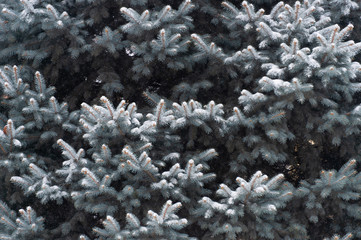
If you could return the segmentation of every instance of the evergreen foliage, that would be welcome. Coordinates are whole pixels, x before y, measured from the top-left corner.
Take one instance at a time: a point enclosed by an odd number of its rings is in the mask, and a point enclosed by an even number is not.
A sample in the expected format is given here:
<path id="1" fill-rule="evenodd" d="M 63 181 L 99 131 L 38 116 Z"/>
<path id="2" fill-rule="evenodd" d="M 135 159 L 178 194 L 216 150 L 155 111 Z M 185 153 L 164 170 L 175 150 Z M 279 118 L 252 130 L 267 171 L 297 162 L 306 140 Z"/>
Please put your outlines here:
<path id="1" fill-rule="evenodd" d="M 260 0 L 253 1 L 175 0 L 169 2 L 141 0 L 0 0 L 0 210 L 0 239 L 7 239 L 210 239 L 293 239 L 361 239 L 361 137 L 361 88 L 360 40 L 361 33 L 360 0 L 314 0 L 292 1 Z"/>

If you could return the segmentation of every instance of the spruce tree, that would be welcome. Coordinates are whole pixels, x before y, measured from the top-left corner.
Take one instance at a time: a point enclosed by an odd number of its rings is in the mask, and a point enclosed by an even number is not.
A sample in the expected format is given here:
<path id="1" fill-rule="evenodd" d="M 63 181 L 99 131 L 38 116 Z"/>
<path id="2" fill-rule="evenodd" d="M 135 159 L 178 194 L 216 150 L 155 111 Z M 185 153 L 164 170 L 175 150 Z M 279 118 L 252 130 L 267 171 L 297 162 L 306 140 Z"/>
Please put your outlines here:
<path id="1" fill-rule="evenodd" d="M 291 1 L 261 0 L 250 1 L 180 0 L 167 1 L 151 0 L 0 0 L 0 202 L 0 239 L 221 239 L 361 239 L 361 174 L 360 169 L 361 91 L 360 36 L 360 0 L 313 0 Z"/>

